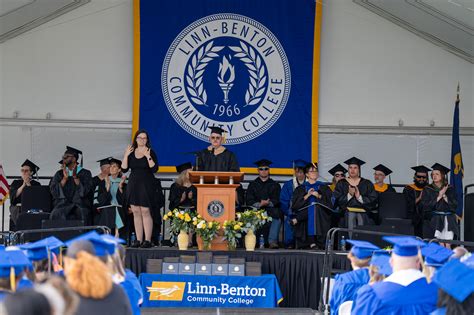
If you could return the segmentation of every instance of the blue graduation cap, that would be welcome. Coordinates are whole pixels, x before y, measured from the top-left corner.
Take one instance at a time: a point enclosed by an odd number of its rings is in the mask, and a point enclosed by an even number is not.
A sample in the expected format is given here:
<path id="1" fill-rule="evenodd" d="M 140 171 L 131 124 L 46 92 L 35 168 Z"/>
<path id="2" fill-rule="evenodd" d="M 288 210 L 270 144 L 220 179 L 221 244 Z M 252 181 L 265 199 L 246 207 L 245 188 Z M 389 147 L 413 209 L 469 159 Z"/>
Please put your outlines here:
<path id="1" fill-rule="evenodd" d="M 379 251 L 374 251 L 369 265 L 373 265 L 377 267 L 380 274 L 387 276 L 391 275 L 393 271 L 390 265 L 390 252 L 389 252 L 385 250 L 377 250 Z"/>
<path id="2" fill-rule="evenodd" d="M 297 159 L 292 161 L 293 162 L 293 166 L 294 170 L 296 168 L 302 168 L 302 169 L 309 163 L 306 161 L 301 159 Z"/>
<path id="3" fill-rule="evenodd" d="M 421 249 L 421 253 L 425 258 L 425 265 L 435 267 L 439 267 L 446 263 L 451 256 L 453 255 L 453 251 L 435 243 L 430 243 Z"/>
<path id="4" fill-rule="evenodd" d="M 66 242 L 66 245 L 69 246 L 73 243 L 80 240 L 85 240 L 89 241 L 93 244 L 96 254 L 96 256 L 100 257 L 113 254 L 115 250 L 115 244 L 106 241 L 102 239 L 102 238 L 96 231 L 92 231 L 81 235 Z"/>
<path id="5" fill-rule="evenodd" d="M 351 252 L 356 258 L 360 259 L 364 259 L 372 256 L 372 255 L 375 250 L 379 250 L 380 248 L 371 243 L 366 241 L 354 240 L 347 240 L 347 242 L 354 246 L 351 248 Z"/>
<path id="6" fill-rule="evenodd" d="M 49 253 L 53 253 L 58 255 L 60 251 L 60 248 L 65 246 L 65 244 L 54 236 L 51 236 L 44 239 L 40 240 L 36 242 L 26 244 L 21 246 L 21 250 L 22 249 L 27 251 L 27 257 L 32 261 L 37 261 L 45 259 L 50 259 Z"/>
<path id="7" fill-rule="evenodd" d="M 414 256 L 418 255 L 418 249 L 427 245 L 414 237 L 408 236 L 384 236 L 383 239 L 388 242 L 394 245 L 393 253 L 399 256 L 406 257 Z"/>
<path id="8" fill-rule="evenodd" d="M 0 245 L 0 251 L 4 251 L 5 250 L 5 246 L 4 245 Z"/>
<path id="9" fill-rule="evenodd" d="M 31 263 L 26 256 L 21 250 L 16 250 L 8 251 L 6 250 L 1 252 L 0 259 L 0 278 L 10 278 L 10 285 L 12 290 L 15 291 L 16 287 L 16 281 L 15 277 L 22 273 L 23 271 L 31 265 Z"/>
<path id="10" fill-rule="evenodd" d="M 115 247 L 119 245 L 120 244 L 125 244 L 126 242 L 126 241 L 120 238 L 118 238 L 108 234 L 102 234 L 101 236 L 102 240 L 103 240 L 108 243 L 113 244 Z"/>
<path id="11" fill-rule="evenodd" d="M 456 259 L 453 259 L 437 270 L 433 277 L 433 282 L 440 288 L 456 300 L 461 303 L 474 292 L 474 268 L 470 267 Z"/>

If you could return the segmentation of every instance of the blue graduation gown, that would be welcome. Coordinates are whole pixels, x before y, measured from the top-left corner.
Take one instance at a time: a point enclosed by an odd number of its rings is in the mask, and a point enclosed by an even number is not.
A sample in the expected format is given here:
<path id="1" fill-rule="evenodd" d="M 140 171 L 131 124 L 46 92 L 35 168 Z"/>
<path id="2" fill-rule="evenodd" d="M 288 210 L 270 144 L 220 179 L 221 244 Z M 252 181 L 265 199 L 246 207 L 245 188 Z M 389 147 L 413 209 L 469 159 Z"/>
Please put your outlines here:
<path id="1" fill-rule="evenodd" d="M 22 277 L 18 283 L 17 288 L 17 290 L 26 289 L 32 288 L 33 286 L 33 282 L 27 278 L 23 277 Z"/>
<path id="2" fill-rule="evenodd" d="M 317 235 L 317 233 L 315 223 L 315 217 L 316 207 L 317 206 L 313 205 L 308 208 L 308 235 Z M 326 183 L 319 181 L 317 181 L 313 184 L 308 183 L 310 182 L 306 182 L 303 184 L 305 187 L 307 192 L 308 191 L 312 188 L 316 191 L 319 191 L 321 186 L 325 185 Z M 316 202 L 320 202 L 322 201 L 313 196 L 310 196 L 308 199 L 309 203 Z"/>
<path id="3" fill-rule="evenodd" d="M 353 301 L 359 288 L 369 283 L 370 278 L 368 268 L 362 268 L 357 270 L 356 270 L 337 275 L 336 276 L 331 298 L 330 299 L 330 306 L 331 314 L 338 314 L 338 310 L 341 304 L 347 301 Z"/>
<path id="4" fill-rule="evenodd" d="M 425 278 L 421 278 L 406 286 L 387 281 L 378 282 L 372 285 L 364 285 L 357 293 L 357 298 L 354 302 L 352 309 L 352 314 L 362 315 L 366 314 L 401 315 L 406 314 L 408 315 L 429 314 L 436 309 L 437 295 L 437 286 L 433 283 L 428 284 Z"/>
<path id="5" fill-rule="evenodd" d="M 134 273 L 127 269 L 126 268 L 125 278 L 124 282 L 119 283 L 124 290 L 129 299 L 133 314 L 138 315 L 140 314 L 140 309 L 139 305 L 143 302 L 143 296 L 142 289 L 137 277 Z"/>
<path id="6" fill-rule="evenodd" d="M 294 189 L 293 184 L 293 179 L 285 182 L 280 193 L 280 206 L 285 216 L 284 223 L 284 243 L 287 245 L 292 243 L 294 239 L 293 231 L 293 227 L 290 223 L 290 217 L 292 213 L 291 206 L 290 204 L 292 199 Z"/>

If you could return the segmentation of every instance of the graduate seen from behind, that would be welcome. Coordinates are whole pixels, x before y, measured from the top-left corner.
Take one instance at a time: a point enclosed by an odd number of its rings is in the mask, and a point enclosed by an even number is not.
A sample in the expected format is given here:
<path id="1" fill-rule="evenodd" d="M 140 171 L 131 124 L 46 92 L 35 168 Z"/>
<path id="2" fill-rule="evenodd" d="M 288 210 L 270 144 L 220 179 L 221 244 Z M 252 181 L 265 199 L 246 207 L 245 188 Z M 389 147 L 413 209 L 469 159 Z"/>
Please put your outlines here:
<path id="1" fill-rule="evenodd" d="M 448 185 L 447 175 L 450 169 L 436 162 L 432 167 L 431 178 L 432 176 L 432 183 L 424 188 L 421 202 L 424 214 L 424 237 L 429 238 L 437 238 L 443 240 L 452 240 L 460 235 L 458 225 L 456 221 L 457 198 L 455 190 L 452 186 Z"/>
<path id="2" fill-rule="evenodd" d="M 353 270 L 342 274 L 336 275 L 331 297 L 330 300 L 330 308 L 331 314 L 338 314 L 339 308 L 344 302 L 353 301 L 359 288 L 368 283 L 370 279 L 369 272 L 369 263 L 374 251 L 379 249 L 378 247 L 369 242 L 353 240 L 346 241 L 352 245 L 353 245 L 347 257 L 350 261 Z"/>
<path id="3" fill-rule="evenodd" d="M 81 151 L 68 146 L 63 156 L 63 164 L 61 169 L 56 172 L 50 183 L 50 189 L 53 199 L 53 209 L 50 216 L 51 220 L 64 220 L 68 219 L 77 220 L 83 220 L 86 225 L 90 224 L 92 219 L 90 214 L 92 207 L 90 194 L 93 187 L 92 176 L 90 171 L 82 167 L 82 158 L 80 164 L 78 163 L 79 155 L 83 155 Z"/>
<path id="4" fill-rule="evenodd" d="M 21 208 L 21 198 L 23 191 L 26 187 L 37 186 L 42 185 L 31 177 L 38 173 L 39 167 L 28 159 L 22 163 L 20 171 L 21 173 L 21 179 L 17 179 L 12 182 L 10 186 L 9 197 L 10 195 L 10 230 L 15 232 L 18 218 L 20 214 Z"/>
<path id="5" fill-rule="evenodd" d="M 364 286 L 357 292 L 357 296 L 352 309 L 352 314 L 362 315 L 367 314 L 401 314 L 399 315 L 408 314 L 412 315 L 423 314 L 429 314 L 435 310 L 437 299 L 437 287 L 433 283 L 429 283 L 422 272 L 420 271 L 421 263 L 419 252 L 419 248 L 427 245 L 411 236 L 385 236 L 383 239 L 394 245 L 390 261 L 393 271 L 393 273 L 382 281 L 369 285 Z"/>
<path id="6" fill-rule="evenodd" d="M 331 210 L 332 206 L 331 197 L 331 191 L 326 183 L 318 180 L 319 177 L 318 164 L 315 162 L 306 164 L 305 170 L 306 181 L 294 191 L 292 199 L 292 220 L 291 222 L 294 227 L 296 242 L 296 246 L 299 248 L 309 247 L 313 249 L 325 247 L 325 237 L 331 225 Z"/>
<path id="7" fill-rule="evenodd" d="M 257 231 L 257 234 L 263 234 L 266 244 L 269 244 L 269 247 L 274 249 L 279 248 L 278 241 L 280 227 L 281 223 L 282 213 L 280 208 L 280 194 L 281 188 L 279 184 L 270 178 L 270 166 L 272 162 L 266 159 L 257 161 L 253 163 L 258 166 L 258 177 L 250 183 L 247 189 L 246 198 L 247 204 L 258 209 L 264 209 L 272 219 L 271 223 L 267 223 L 262 227 L 261 231 Z"/>
<path id="8" fill-rule="evenodd" d="M 210 145 L 205 149 L 197 153 L 197 161 L 196 170 L 201 171 L 237 172 L 241 171 L 235 154 L 223 146 L 225 140 L 224 136 L 225 130 L 216 126 L 210 126 L 211 132 L 209 137 Z"/>
<path id="9" fill-rule="evenodd" d="M 153 229 L 153 220 L 151 211 L 159 207 L 158 202 L 157 187 L 154 175 L 159 169 L 156 153 L 151 148 L 151 144 L 148 133 L 144 130 L 138 130 L 135 134 L 132 145 L 129 145 L 125 151 L 121 166 L 123 172 L 126 173 L 129 169 L 131 170 L 125 196 L 125 204 L 129 205 L 133 213 L 134 225 L 137 239 L 131 246 L 137 248 L 137 247 L 148 248 L 152 247 L 151 241 Z"/>
<path id="10" fill-rule="evenodd" d="M 281 209 L 284 215 L 284 242 L 285 248 L 291 249 L 295 247 L 294 238 L 293 227 L 291 223 L 292 219 L 292 199 L 294 191 L 298 187 L 303 184 L 306 178 L 304 170 L 305 170 L 305 166 L 309 163 L 303 160 L 299 159 L 293 161 L 293 165 L 294 175 L 292 179 L 284 183 L 281 190 L 280 197 L 280 203 Z"/>
<path id="11" fill-rule="evenodd" d="M 414 229 L 415 236 L 422 238 L 423 236 L 423 210 L 421 202 L 423 190 L 428 183 L 428 173 L 431 170 L 423 165 L 412 167 L 415 172 L 412 184 L 405 186 L 403 193 L 406 202 L 409 220 L 411 218 Z"/>

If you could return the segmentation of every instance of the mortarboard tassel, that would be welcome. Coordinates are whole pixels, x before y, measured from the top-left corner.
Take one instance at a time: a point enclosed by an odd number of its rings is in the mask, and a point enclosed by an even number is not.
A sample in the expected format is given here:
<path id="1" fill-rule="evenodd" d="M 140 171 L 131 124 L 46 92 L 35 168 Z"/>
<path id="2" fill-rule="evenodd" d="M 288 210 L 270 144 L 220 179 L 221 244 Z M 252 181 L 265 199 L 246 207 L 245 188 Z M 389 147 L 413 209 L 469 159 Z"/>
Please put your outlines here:
<path id="1" fill-rule="evenodd" d="M 10 269 L 10 286 L 12 291 L 15 292 L 16 290 L 16 283 L 15 270 L 13 266 L 11 266 Z"/>

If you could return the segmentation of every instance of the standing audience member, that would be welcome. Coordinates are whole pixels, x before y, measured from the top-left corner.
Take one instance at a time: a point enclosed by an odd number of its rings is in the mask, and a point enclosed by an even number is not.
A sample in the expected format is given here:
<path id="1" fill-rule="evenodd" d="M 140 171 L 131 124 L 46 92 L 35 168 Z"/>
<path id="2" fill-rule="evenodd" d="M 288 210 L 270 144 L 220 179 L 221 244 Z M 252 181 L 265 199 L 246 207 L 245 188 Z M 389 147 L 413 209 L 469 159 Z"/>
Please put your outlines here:
<path id="1" fill-rule="evenodd" d="M 68 146 L 63 156 L 63 168 L 56 172 L 50 184 L 50 189 L 53 199 L 53 209 L 50 216 L 51 220 L 64 220 L 68 219 L 79 220 L 83 220 L 87 226 L 92 222 L 91 214 L 92 204 L 90 199 L 90 195 L 93 185 L 92 180 L 92 176 L 90 171 L 82 167 L 82 163 L 78 163 L 79 156 L 82 152 L 74 148 Z"/>
<path id="2" fill-rule="evenodd" d="M 270 178 L 270 166 L 273 162 L 263 159 L 253 163 L 258 166 L 258 177 L 248 185 L 246 197 L 247 205 L 260 209 L 264 209 L 273 220 L 256 233 L 262 232 L 266 244 L 269 244 L 270 248 L 275 249 L 279 247 L 278 240 L 282 214 L 280 208 L 280 192 L 281 188 L 279 184 Z"/>
<path id="3" fill-rule="evenodd" d="M 10 230 L 15 232 L 18 218 L 20 214 L 21 208 L 21 198 L 23 191 L 26 187 L 36 186 L 40 186 L 40 183 L 32 179 L 33 175 L 37 174 L 39 167 L 28 159 L 23 162 L 20 169 L 21 173 L 21 179 L 17 179 L 12 182 L 10 186 L 9 197 L 10 195 Z"/>
<path id="4" fill-rule="evenodd" d="M 158 163 L 156 153 L 151 149 L 151 145 L 148 133 L 144 130 L 138 130 L 135 134 L 133 144 L 128 146 L 125 152 L 122 162 L 122 168 L 123 172 L 131 171 L 126 192 L 126 199 L 125 203 L 130 206 L 133 213 L 134 225 L 137 239 L 131 246 L 136 247 L 148 248 L 152 247 L 151 241 L 153 229 L 152 208 L 158 208 L 156 194 L 156 186 L 154 173 L 158 171 Z"/>
<path id="5" fill-rule="evenodd" d="M 431 170 L 423 165 L 419 165 L 411 168 L 415 171 L 414 178 L 414 182 L 404 188 L 403 193 L 407 206 L 408 216 L 412 221 L 415 236 L 423 238 L 423 209 L 421 203 L 422 196 L 423 190 L 428 183 L 428 172 Z"/>

